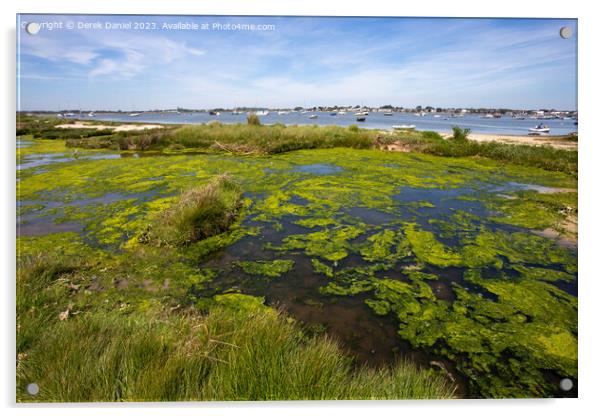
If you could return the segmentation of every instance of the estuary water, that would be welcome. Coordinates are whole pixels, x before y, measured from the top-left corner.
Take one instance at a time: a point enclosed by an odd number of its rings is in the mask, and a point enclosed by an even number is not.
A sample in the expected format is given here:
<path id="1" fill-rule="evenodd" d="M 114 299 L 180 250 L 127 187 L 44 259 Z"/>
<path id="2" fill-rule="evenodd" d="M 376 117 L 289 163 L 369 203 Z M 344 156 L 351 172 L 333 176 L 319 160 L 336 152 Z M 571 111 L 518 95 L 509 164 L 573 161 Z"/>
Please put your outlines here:
<path id="1" fill-rule="evenodd" d="M 552 135 L 564 135 L 578 131 L 574 119 L 551 119 L 547 120 L 529 119 L 516 119 L 509 116 L 504 116 L 500 118 L 486 118 L 476 115 L 468 115 L 461 117 L 451 117 L 446 114 L 427 114 L 423 116 L 417 116 L 412 113 L 402 113 L 396 112 L 391 116 L 374 112 L 369 114 L 364 122 L 358 122 L 354 113 L 348 112 L 344 115 L 333 115 L 329 112 L 292 112 L 285 114 L 271 112 L 267 115 L 260 116 L 261 122 L 265 124 L 281 123 L 287 125 L 331 125 L 348 126 L 354 124 L 364 128 L 381 129 L 392 129 L 392 125 L 415 125 L 417 130 L 428 130 L 447 133 L 455 126 L 471 129 L 473 133 L 509 135 L 525 135 L 529 133 L 528 129 L 542 123 L 550 127 Z M 127 113 L 96 113 L 95 117 L 90 119 L 126 122 L 137 122 L 179 124 L 196 124 L 217 121 L 228 124 L 246 123 L 247 113 L 235 114 L 225 112 L 218 115 L 209 115 L 209 113 L 183 113 L 142 113 L 137 116 L 131 116 Z M 315 114 L 318 118 L 309 118 Z"/>

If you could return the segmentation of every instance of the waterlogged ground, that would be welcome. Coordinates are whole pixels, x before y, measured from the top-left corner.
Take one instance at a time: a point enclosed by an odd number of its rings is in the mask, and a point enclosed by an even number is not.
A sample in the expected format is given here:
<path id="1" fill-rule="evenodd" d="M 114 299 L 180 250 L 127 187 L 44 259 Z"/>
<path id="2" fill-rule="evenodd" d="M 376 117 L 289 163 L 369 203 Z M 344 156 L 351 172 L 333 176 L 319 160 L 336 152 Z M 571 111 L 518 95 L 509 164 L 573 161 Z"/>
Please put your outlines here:
<path id="1" fill-rule="evenodd" d="M 377 365 L 405 357 L 424 365 L 443 369 L 459 385 L 459 394 L 471 397 L 508 397 L 576 395 L 558 390 L 559 381 L 566 376 L 577 383 L 577 265 L 576 236 L 570 225 L 575 223 L 577 205 L 576 178 L 532 168 L 505 166 L 490 160 L 440 158 L 423 155 L 347 149 L 309 150 L 268 157 L 241 157 L 223 154 L 139 154 L 66 149 L 61 141 L 19 141 L 18 198 L 17 207 L 21 250 L 46 247 L 105 259 L 111 257 L 132 265 L 130 273 L 142 275 L 141 293 L 181 286 L 184 300 L 203 308 L 230 292 L 261 296 L 267 304 L 283 308 L 313 332 L 325 332 L 337 337 L 360 362 Z M 183 189 L 208 182 L 213 175 L 228 171 L 246 191 L 242 217 L 232 230 L 173 253 L 160 250 L 142 255 L 138 237 L 147 229 L 151 216 L 168 206 Z M 127 278 L 119 278 L 110 290 L 128 286 Z M 144 295 L 128 301 L 144 304 Z"/>

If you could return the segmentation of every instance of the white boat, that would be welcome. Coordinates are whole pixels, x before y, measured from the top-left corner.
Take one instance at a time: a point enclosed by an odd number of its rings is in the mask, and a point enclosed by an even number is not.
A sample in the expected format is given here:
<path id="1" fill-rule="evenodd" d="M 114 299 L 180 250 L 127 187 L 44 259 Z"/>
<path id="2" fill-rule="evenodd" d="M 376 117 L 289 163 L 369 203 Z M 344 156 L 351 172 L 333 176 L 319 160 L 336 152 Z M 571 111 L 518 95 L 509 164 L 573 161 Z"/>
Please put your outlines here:
<path id="1" fill-rule="evenodd" d="M 369 114 L 369 112 L 365 111 L 360 111 L 362 112 L 358 112 L 353 115 L 357 116 L 368 116 Z"/>
<path id="2" fill-rule="evenodd" d="M 341 115 L 346 115 L 346 111 L 341 111 L 343 110 L 337 112 L 339 113 L 336 114 Z"/>
<path id="3" fill-rule="evenodd" d="M 414 113 L 414 115 L 419 117 L 423 117 L 427 114 L 423 112 L 416 112 L 418 113 Z"/>
<path id="4" fill-rule="evenodd" d="M 234 110 L 230 113 L 233 115 L 238 115 L 242 114 L 241 112 L 237 110 Z"/>
<path id="5" fill-rule="evenodd" d="M 311 119 L 316 119 L 318 116 L 319 115 L 313 114 L 312 114 L 308 117 Z"/>
<path id="6" fill-rule="evenodd" d="M 269 115 L 269 111 L 265 110 L 260 110 L 262 111 L 257 111 L 255 114 L 258 116 L 265 116 Z"/>
<path id="7" fill-rule="evenodd" d="M 437 114 L 432 117 L 436 118 L 440 118 L 442 116 Z"/>
<path id="8" fill-rule="evenodd" d="M 286 115 L 290 113 L 287 111 L 278 111 L 278 115 Z"/>
<path id="9" fill-rule="evenodd" d="M 403 124 L 405 125 L 394 125 L 391 127 L 395 130 L 412 130 L 416 128 L 416 126 L 414 125 L 407 125 Z"/>
<path id="10" fill-rule="evenodd" d="M 90 112 L 88 115 L 88 117 L 95 117 L 95 116 L 94 112 Z"/>
<path id="11" fill-rule="evenodd" d="M 132 117 L 140 116 L 142 114 L 140 113 L 130 113 L 129 116 Z"/>
<path id="12" fill-rule="evenodd" d="M 382 114 L 385 116 L 393 116 L 393 112 L 391 111 L 386 111 Z"/>
<path id="13" fill-rule="evenodd" d="M 529 128 L 529 132 L 532 133 L 539 134 L 543 134 L 550 133 L 550 129 L 551 130 L 548 126 L 544 126 L 540 125 L 534 128 Z"/>

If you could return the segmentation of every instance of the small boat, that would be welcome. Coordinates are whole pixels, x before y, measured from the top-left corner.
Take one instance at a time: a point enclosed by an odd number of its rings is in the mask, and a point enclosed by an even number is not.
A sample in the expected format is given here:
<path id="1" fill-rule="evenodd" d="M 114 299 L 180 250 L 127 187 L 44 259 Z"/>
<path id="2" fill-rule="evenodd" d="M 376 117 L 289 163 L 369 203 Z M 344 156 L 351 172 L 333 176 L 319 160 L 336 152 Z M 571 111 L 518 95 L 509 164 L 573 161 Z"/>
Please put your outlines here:
<path id="1" fill-rule="evenodd" d="M 278 115 L 286 115 L 290 113 L 287 111 L 278 111 Z"/>
<path id="2" fill-rule="evenodd" d="M 134 117 L 139 116 L 142 114 L 140 113 L 131 113 L 130 112 L 129 117 Z"/>
<path id="3" fill-rule="evenodd" d="M 427 114 L 423 112 L 416 112 L 418 113 L 414 113 L 414 115 L 419 117 L 423 117 Z"/>
<path id="4" fill-rule="evenodd" d="M 262 111 L 257 111 L 255 114 L 258 116 L 265 116 L 269 115 L 269 111 L 265 110 L 260 110 Z"/>
<path id="5" fill-rule="evenodd" d="M 72 117 L 71 118 L 76 116 L 76 114 L 74 113 L 68 112 L 70 113 L 65 113 L 64 116 L 66 118 Z"/>
<path id="6" fill-rule="evenodd" d="M 331 113 L 330 111 L 330 116 L 336 116 L 337 114 L 337 112 L 336 111 L 332 111 Z"/>
<path id="7" fill-rule="evenodd" d="M 442 116 L 437 114 L 432 117 L 436 118 L 440 118 Z"/>
<path id="8" fill-rule="evenodd" d="M 88 117 L 95 117 L 95 116 L 94 112 L 90 112 L 88 115 Z"/>
<path id="9" fill-rule="evenodd" d="M 385 116 L 393 116 L 393 112 L 391 111 L 387 111 L 382 114 Z"/>
<path id="10" fill-rule="evenodd" d="M 311 119 L 315 119 L 319 117 L 317 116 L 319 115 L 313 114 L 308 117 Z"/>
<path id="11" fill-rule="evenodd" d="M 59 114 L 61 113 L 57 114 L 57 118 L 63 118 L 64 117 L 63 114 Z"/>
<path id="12" fill-rule="evenodd" d="M 343 110 L 337 112 L 339 113 L 336 114 L 341 115 L 346 115 L 346 111 L 341 111 Z"/>
<path id="13" fill-rule="evenodd" d="M 391 127 L 395 130 L 413 130 L 417 127 L 414 125 L 407 125 L 403 124 L 405 125 L 394 125 Z"/>
<path id="14" fill-rule="evenodd" d="M 209 110 L 209 115 L 214 116 L 219 116 L 220 114 L 220 112 L 212 110 L 210 112 Z"/>
<path id="15" fill-rule="evenodd" d="M 356 121 L 361 122 L 365 122 L 366 118 L 365 116 L 357 116 L 356 119 Z"/>
<path id="16" fill-rule="evenodd" d="M 357 116 L 368 116 L 369 114 L 369 112 L 365 111 L 361 111 L 363 112 L 358 112 L 353 115 Z"/>
<path id="17" fill-rule="evenodd" d="M 241 113 L 241 112 L 237 110 L 234 110 L 230 113 L 233 115 L 240 115 Z"/>
<path id="18" fill-rule="evenodd" d="M 530 135 L 531 134 L 543 134 L 550 133 L 550 129 L 551 130 L 547 125 L 539 124 L 539 125 L 533 128 L 529 128 Z"/>

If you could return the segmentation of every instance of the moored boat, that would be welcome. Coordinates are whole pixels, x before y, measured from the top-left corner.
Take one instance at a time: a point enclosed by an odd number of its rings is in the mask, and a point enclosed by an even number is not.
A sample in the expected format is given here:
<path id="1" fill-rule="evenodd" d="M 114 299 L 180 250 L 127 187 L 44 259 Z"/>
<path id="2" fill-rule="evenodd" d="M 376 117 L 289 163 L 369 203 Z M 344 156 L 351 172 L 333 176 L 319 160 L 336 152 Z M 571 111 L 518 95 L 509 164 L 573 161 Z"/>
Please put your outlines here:
<path id="1" fill-rule="evenodd" d="M 528 131 L 529 129 L 530 134 L 545 134 L 550 133 L 551 129 L 547 125 L 539 124 L 539 125 L 533 128 L 529 128 Z"/>
<path id="2" fill-rule="evenodd" d="M 417 127 L 414 125 L 408 125 L 405 124 L 401 125 L 394 125 L 391 127 L 395 130 L 413 130 Z"/>

